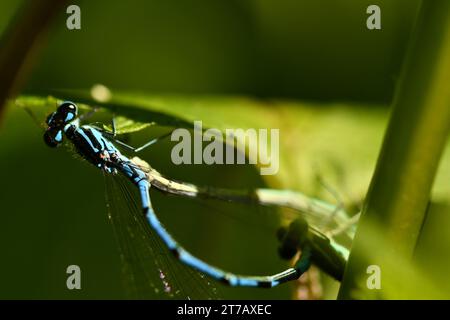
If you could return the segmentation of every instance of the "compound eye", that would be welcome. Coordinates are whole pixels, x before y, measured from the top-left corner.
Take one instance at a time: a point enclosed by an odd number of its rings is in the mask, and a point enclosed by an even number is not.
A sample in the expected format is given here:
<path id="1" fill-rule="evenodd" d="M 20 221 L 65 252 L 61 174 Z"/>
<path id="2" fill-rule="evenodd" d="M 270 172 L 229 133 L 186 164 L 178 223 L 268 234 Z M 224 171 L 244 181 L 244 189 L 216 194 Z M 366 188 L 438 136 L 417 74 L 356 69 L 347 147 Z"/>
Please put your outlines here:
<path id="1" fill-rule="evenodd" d="M 63 112 L 75 112 L 77 111 L 77 107 L 76 104 L 70 101 L 65 101 L 61 103 L 58 108 L 58 111 Z"/>
<path id="2" fill-rule="evenodd" d="M 61 116 L 62 120 L 66 123 L 73 120 L 77 115 L 78 108 L 77 107 L 74 103 L 69 101 L 65 101 L 59 106 L 57 111 Z"/>
<path id="3" fill-rule="evenodd" d="M 59 130 L 54 137 L 54 139 L 57 143 L 61 143 L 62 141 L 62 132 L 63 131 Z"/>
<path id="4" fill-rule="evenodd" d="M 44 140 L 47 145 L 52 148 L 57 146 L 61 143 L 63 138 L 62 131 L 63 130 L 49 130 L 44 133 Z"/>

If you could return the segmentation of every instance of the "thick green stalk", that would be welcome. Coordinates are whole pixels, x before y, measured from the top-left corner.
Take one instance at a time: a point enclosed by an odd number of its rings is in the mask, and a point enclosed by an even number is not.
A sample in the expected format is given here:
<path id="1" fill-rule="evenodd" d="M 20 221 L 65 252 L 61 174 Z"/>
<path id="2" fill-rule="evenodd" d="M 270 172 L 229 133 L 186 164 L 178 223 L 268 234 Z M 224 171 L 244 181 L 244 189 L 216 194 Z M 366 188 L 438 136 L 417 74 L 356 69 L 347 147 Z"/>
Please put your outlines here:
<path id="1" fill-rule="evenodd" d="M 371 183 L 344 276 L 339 295 L 340 299 L 368 298 L 383 297 L 383 278 L 398 279 L 401 271 L 394 261 L 410 261 L 423 224 L 433 182 L 437 169 L 450 129 L 450 0 L 428 0 L 423 3 L 405 65 L 382 148 Z M 368 265 L 380 266 L 382 285 L 381 290 L 369 290 L 366 282 L 369 276 L 366 272 Z"/>

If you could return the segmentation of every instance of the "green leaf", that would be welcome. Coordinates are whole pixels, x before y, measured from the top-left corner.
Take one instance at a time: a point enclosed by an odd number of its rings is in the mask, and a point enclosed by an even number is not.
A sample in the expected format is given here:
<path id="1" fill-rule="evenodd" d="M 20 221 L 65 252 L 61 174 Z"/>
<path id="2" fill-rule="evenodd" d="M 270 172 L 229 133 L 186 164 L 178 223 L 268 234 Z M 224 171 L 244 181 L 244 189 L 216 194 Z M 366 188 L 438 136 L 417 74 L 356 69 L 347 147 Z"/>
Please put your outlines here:
<path id="1" fill-rule="evenodd" d="M 72 100 L 80 104 L 84 111 L 89 107 L 100 107 L 109 110 L 122 117 L 120 133 L 134 132 L 152 125 L 179 127 L 192 129 L 194 121 L 201 120 L 204 128 L 216 128 L 222 131 L 235 128 L 280 129 L 280 169 L 277 175 L 265 177 L 272 186 L 294 188 L 311 194 L 319 191 L 328 200 L 336 202 L 334 196 L 316 185 L 319 178 L 333 189 L 337 189 L 345 202 L 357 202 L 363 197 L 373 168 L 381 138 L 381 133 L 385 125 L 387 110 L 376 106 L 364 109 L 360 106 L 354 106 L 339 104 L 321 105 L 288 101 L 260 101 L 242 97 L 218 96 L 148 96 L 126 93 L 114 93 L 111 100 L 107 102 L 97 102 L 86 92 L 65 91 L 56 98 L 21 97 L 16 100 L 17 105 L 35 107 L 52 112 L 58 101 Z"/>

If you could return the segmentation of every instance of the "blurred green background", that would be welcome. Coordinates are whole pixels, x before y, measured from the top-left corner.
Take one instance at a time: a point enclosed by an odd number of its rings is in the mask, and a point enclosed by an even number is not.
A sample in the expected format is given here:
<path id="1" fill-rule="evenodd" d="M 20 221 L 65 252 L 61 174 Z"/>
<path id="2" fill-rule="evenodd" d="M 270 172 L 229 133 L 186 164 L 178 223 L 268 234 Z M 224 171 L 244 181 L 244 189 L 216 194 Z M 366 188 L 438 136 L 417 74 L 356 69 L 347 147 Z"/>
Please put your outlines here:
<path id="1" fill-rule="evenodd" d="M 382 138 L 388 111 L 420 0 L 377 1 L 331 0 L 298 1 L 291 0 L 151 1 L 127 1 L 73 1 L 81 7 L 82 30 L 70 31 L 65 26 L 66 13 L 62 11 L 54 23 L 23 92 L 46 96 L 53 89 L 89 88 L 99 82 L 116 91 L 133 91 L 147 94 L 222 95 L 248 96 L 263 102 L 268 109 L 281 110 L 287 106 L 297 112 L 277 115 L 296 129 L 299 136 L 289 135 L 290 143 L 301 141 L 301 146 L 293 150 L 290 159 L 310 168 L 310 172 L 288 177 L 286 173 L 276 181 L 263 181 L 255 169 L 249 166 L 236 168 L 181 166 L 171 165 L 168 144 L 161 144 L 142 156 L 165 175 L 198 183 L 232 187 L 260 186 L 266 184 L 299 189 L 317 195 L 319 188 L 312 177 L 324 174 L 346 201 L 360 202 L 366 190 Z M 0 225 L 0 248 L 2 255 L 0 269 L 0 298 L 126 298 L 121 281 L 120 263 L 111 228 L 107 222 L 104 195 L 103 177 L 96 169 L 74 159 L 70 153 L 48 149 L 42 142 L 42 132 L 24 111 L 10 108 L 1 127 L 0 175 L 2 183 L 0 195 L 2 221 Z M 203 240 L 197 243 L 200 252 L 234 270 L 252 272 L 261 262 L 243 252 L 238 258 L 234 253 L 222 254 L 216 247 L 212 248 Z M 290 298 L 289 286 L 274 290 L 226 289 L 220 286 L 227 298 Z M 71 292 L 65 288 L 66 266 L 77 263 L 82 268 L 83 290 Z M 366 27 L 366 9 L 371 3 L 382 6 L 382 31 L 369 31 Z M 255 250 L 255 256 L 276 254 L 275 240 L 261 234 L 247 250 Z M 16 0 L 1 0 L 0 5 L 0 32 L 4 29 L 22 3 Z M 201 229 L 195 237 L 206 239 L 217 233 L 231 234 L 216 241 L 220 244 L 236 238 L 230 230 L 214 231 L 205 223 L 189 227 Z M 177 206 L 156 194 L 155 202 L 172 213 L 189 211 L 183 202 Z M 277 271 L 284 263 L 266 256 L 268 270 Z M 448 166 L 443 166 L 438 179 L 445 186 L 449 176 Z M 440 188 L 438 200 L 447 211 L 445 188 Z M 326 154 L 330 158 L 317 160 L 318 154 Z M 321 162 L 321 169 L 314 168 L 315 162 Z M 266 113 L 259 115 L 263 125 Z M 312 101 L 306 105 L 293 101 Z M 430 252 L 425 245 L 423 252 Z"/>
<path id="2" fill-rule="evenodd" d="M 131 1 L 72 2 L 81 4 L 82 30 L 70 31 L 65 28 L 66 15 L 62 14 L 55 24 L 43 54 L 28 84 L 30 90 L 45 90 L 56 87 L 84 88 L 96 83 L 102 83 L 112 88 L 174 93 L 227 93 L 252 95 L 262 97 L 286 97 L 303 99 L 390 102 L 413 22 L 417 12 L 419 0 L 374 1 L 330 0 L 307 1 L 285 0 L 219 1 L 197 0 L 181 3 L 177 1 Z M 367 17 L 366 9 L 371 3 L 382 6 L 382 32 L 369 32 L 365 26 Z M 16 1 L 2 1 L 2 20 L 13 11 L 10 7 L 18 6 Z"/>

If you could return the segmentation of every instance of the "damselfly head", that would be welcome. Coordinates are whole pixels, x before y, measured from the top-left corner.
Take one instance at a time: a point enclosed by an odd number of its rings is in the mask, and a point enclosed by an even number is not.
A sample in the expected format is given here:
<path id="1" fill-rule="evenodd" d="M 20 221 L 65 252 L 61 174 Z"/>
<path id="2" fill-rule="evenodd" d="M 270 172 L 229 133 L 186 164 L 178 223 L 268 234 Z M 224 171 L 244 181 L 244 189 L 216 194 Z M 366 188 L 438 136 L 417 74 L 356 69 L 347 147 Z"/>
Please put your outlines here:
<path id="1" fill-rule="evenodd" d="M 49 127 L 62 127 L 76 118 L 78 110 L 78 108 L 74 103 L 69 101 L 65 101 L 58 106 L 57 110 L 48 116 L 46 122 Z"/>
<path id="2" fill-rule="evenodd" d="M 47 145 L 51 147 L 55 147 L 61 143 L 63 139 L 63 130 L 65 126 L 77 117 L 78 108 L 74 103 L 69 101 L 64 101 L 66 102 L 61 103 L 55 112 L 54 112 L 48 116 L 46 122 L 48 126 L 46 131 L 44 135 L 44 140 Z"/>

